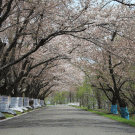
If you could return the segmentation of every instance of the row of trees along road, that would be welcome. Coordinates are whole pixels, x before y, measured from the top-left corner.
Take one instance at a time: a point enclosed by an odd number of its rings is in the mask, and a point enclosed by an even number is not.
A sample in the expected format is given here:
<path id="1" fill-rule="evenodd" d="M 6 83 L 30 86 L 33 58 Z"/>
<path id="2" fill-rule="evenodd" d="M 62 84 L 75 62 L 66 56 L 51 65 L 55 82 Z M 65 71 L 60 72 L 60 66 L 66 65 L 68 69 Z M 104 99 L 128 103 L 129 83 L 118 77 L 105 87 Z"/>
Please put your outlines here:
<path id="1" fill-rule="evenodd" d="M 119 106 L 125 108 L 127 105 L 123 102 L 123 98 L 126 98 L 134 106 L 135 104 L 134 97 L 134 64 L 135 52 L 134 43 L 135 29 L 134 4 L 128 2 L 116 0 L 113 2 L 111 1 L 81 0 L 76 1 L 72 0 L 48 0 L 44 1 L 40 0 L 1 0 L 0 3 L 0 75 L 0 95 L 22 96 L 23 92 L 26 96 L 43 99 L 55 90 L 66 90 L 70 91 L 78 86 L 82 84 L 84 75 L 85 74 L 89 80 L 89 86 L 96 88 L 100 94 L 100 91 L 104 92 L 106 96 L 113 105 L 119 104 Z"/>
<path id="2" fill-rule="evenodd" d="M 72 6 L 72 2 L 67 0 L 63 1 L 55 0 L 40 1 L 40 0 L 33 1 L 33 0 L 29 1 L 9 0 L 10 1 L 2 0 L 0 3 L 0 31 L 1 35 L 0 40 L 0 93 L 1 95 L 22 96 L 22 93 L 25 93 L 26 96 L 44 98 L 53 91 L 53 87 L 57 85 L 59 78 L 49 71 L 51 68 L 58 69 L 53 67 L 58 66 L 58 60 L 63 59 L 70 59 L 62 51 L 55 47 L 55 42 L 51 43 L 51 41 L 57 36 L 70 33 L 76 33 L 81 32 L 85 30 L 85 28 L 82 28 L 80 23 L 79 18 L 84 9 L 82 9 L 76 13 L 74 11 Z M 71 52 L 73 48 L 69 48 Z"/>
<path id="3" fill-rule="evenodd" d="M 135 59 L 134 36 L 135 32 L 133 27 L 135 23 L 131 22 L 135 19 L 134 16 L 132 19 L 132 17 L 134 13 L 134 9 L 128 10 L 128 8 L 123 6 L 116 6 L 111 8 L 111 7 L 104 9 L 105 14 L 104 15 L 99 13 L 99 10 L 94 12 L 98 12 L 98 14 L 94 13 L 99 16 L 101 20 L 105 20 L 105 23 L 98 25 L 100 27 L 96 28 L 94 26 L 94 33 L 93 31 L 91 38 L 86 32 L 86 34 L 85 38 L 80 36 L 80 38 L 93 42 L 96 46 L 92 45 L 87 45 L 90 43 L 86 42 L 85 47 L 80 50 L 79 50 L 82 54 L 81 60 L 79 60 L 76 64 L 85 74 L 90 85 L 97 90 L 104 92 L 104 93 L 108 99 L 112 104 L 112 110 L 114 110 L 113 107 L 117 110 L 117 105 L 118 103 L 122 113 L 122 109 L 127 107 L 129 103 L 131 107 L 135 108 L 135 99 L 134 95 L 135 91 L 134 86 L 135 72 L 135 68 L 134 57 Z M 131 19 L 127 19 L 127 15 L 131 17 Z M 114 111 L 115 114 L 118 111 Z M 85 48 L 85 50 L 81 50 Z M 100 109 L 100 104 L 99 107 Z"/>

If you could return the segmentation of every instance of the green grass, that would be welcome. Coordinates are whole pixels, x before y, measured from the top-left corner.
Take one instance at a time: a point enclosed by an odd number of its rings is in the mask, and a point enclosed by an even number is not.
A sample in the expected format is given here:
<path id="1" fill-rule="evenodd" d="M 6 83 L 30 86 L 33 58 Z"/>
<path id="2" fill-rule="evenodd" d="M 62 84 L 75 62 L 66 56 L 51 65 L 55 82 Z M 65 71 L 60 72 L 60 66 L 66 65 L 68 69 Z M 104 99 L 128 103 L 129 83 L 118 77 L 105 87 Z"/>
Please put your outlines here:
<path id="1" fill-rule="evenodd" d="M 28 112 L 32 111 L 32 109 L 28 108 Z"/>
<path id="2" fill-rule="evenodd" d="M 14 117 L 14 115 L 7 113 L 3 113 L 6 118 Z"/>
<path id="3" fill-rule="evenodd" d="M 130 116 L 133 116 L 129 118 L 131 119 L 129 120 L 131 120 L 135 122 L 135 114 Z"/>
<path id="4" fill-rule="evenodd" d="M 23 113 L 19 111 L 15 111 L 17 115 L 19 115 Z"/>
<path id="5" fill-rule="evenodd" d="M 35 109 L 39 109 L 43 107 L 37 107 L 39 108 L 33 108 Z"/>
<path id="6" fill-rule="evenodd" d="M 18 115 L 22 114 L 22 112 L 18 111 L 15 111 L 17 114 Z M 24 113 L 29 112 L 27 110 L 23 110 L 23 114 Z"/>
<path id="7" fill-rule="evenodd" d="M 121 117 L 120 117 L 120 115 L 117 116 L 112 114 L 107 114 L 107 113 L 102 112 L 102 111 L 104 111 L 104 110 L 100 110 L 99 108 L 98 111 L 96 110 L 87 109 L 86 107 L 84 108 L 82 107 L 73 106 L 74 107 L 80 108 L 90 112 L 89 111 L 93 113 L 96 113 L 97 114 L 109 118 L 113 120 L 115 120 L 123 123 L 125 123 L 135 127 L 135 115 L 134 115 L 130 117 L 130 120 L 128 120 Z M 100 112 L 101 111 L 101 112 Z"/>
<path id="8" fill-rule="evenodd" d="M 15 116 L 14 115 L 7 113 L 3 113 L 6 118 L 10 118 Z M 19 111 L 15 111 L 17 115 L 21 115 L 23 113 Z M 24 110 L 24 113 L 28 111 Z"/>
<path id="9" fill-rule="evenodd" d="M 29 112 L 27 110 L 23 110 L 23 113 Z"/>
<path id="10" fill-rule="evenodd" d="M 44 106 L 40 107 L 42 108 L 46 107 Z"/>

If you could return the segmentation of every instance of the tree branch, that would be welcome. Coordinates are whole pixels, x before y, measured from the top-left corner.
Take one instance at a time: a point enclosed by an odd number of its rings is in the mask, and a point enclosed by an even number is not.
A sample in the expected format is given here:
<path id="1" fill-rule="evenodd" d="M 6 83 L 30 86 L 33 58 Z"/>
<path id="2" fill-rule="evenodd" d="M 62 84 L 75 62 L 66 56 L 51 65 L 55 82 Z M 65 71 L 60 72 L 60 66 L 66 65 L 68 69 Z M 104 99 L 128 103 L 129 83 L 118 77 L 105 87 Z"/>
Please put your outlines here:
<path id="1" fill-rule="evenodd" d="M 13 1 L 14 0 L 10 0 L 7 5 L 7 9 L 5 13 L 4 13 L 2 17 L 0 17 L 0 28 L 2 24 L 6 19 L 11 9 L 11 5 Z M 3 0 L 1 0 L 1 1 L 2 1 Z M 0 8 L 1 8 L 1 7 L 0 6 Z"/>

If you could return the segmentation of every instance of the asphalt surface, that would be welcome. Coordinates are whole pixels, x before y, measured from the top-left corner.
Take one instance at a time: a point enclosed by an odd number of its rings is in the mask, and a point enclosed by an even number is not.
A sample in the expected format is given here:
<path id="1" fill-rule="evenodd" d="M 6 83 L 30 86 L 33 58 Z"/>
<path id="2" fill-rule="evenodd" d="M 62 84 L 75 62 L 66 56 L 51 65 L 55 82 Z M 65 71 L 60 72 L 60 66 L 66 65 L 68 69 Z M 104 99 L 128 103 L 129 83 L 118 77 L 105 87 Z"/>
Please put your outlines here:
<path id="1" fill-rule="evenodd" d="M 103 117 L 81 109 L 75 108 L 68 106 L 50 106 L 48 107 L 42 108 L 18 117 L 15 117 L 11 119 L 4 121 L 0 122 L 0 135 L 135 135 L 135 128 L 131 126 L 117 122 L 108 118 Z"/>

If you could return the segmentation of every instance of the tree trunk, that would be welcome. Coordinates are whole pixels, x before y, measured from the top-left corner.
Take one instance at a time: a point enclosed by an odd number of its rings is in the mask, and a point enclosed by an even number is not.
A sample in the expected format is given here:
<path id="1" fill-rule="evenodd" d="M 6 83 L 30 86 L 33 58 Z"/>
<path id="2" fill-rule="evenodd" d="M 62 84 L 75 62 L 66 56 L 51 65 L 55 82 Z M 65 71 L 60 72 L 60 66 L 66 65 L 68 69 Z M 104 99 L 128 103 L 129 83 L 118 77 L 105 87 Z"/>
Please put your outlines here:
<path id="1" fill-rule="evenodd" d="M 114 93 L 113 92 L 112 104 L 112 105 L 116 105 L 117 104 L 118 94 Z"/>
<path id="2" fill-rule="evenodd" d="M 72 98 L 71 100 L 72 97 L 71 94 L 71 90 L 69 94 L 70 99 L 70 103 L 72 102 Z"/>
<path id="3" fill-rule="evenodd" d="M 98 109 L 102 109 L 102 108 L 101 95 L 99 91 L 97 89 L 96 94 L 96 96 L 98 104 Z"/>

